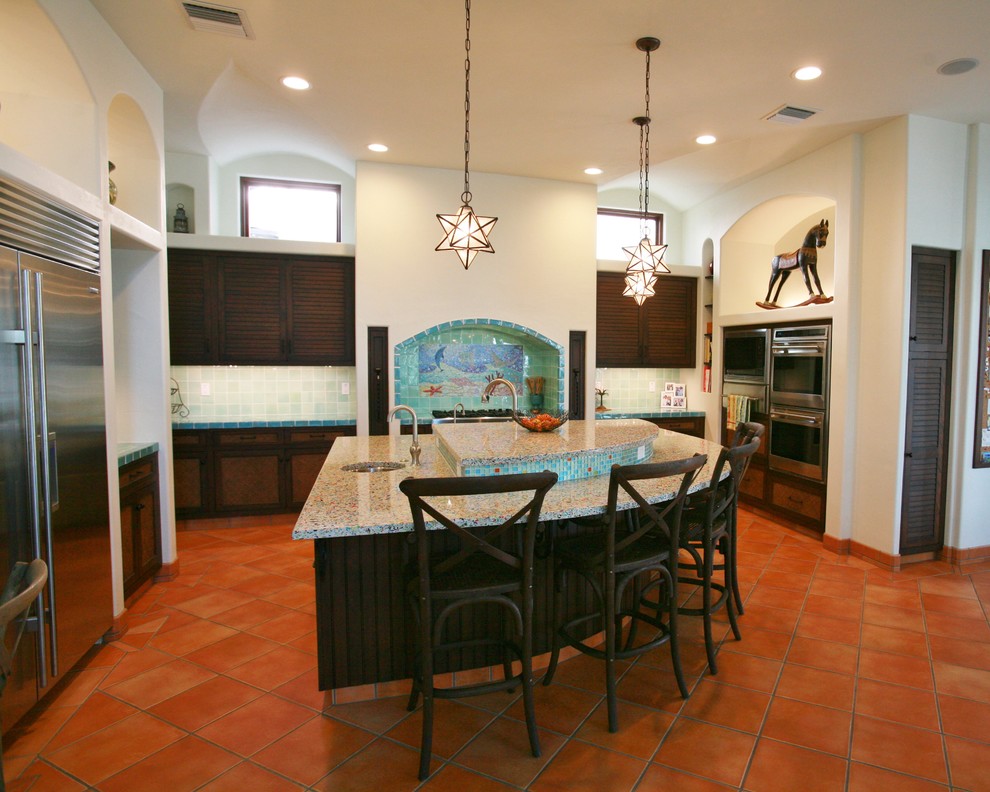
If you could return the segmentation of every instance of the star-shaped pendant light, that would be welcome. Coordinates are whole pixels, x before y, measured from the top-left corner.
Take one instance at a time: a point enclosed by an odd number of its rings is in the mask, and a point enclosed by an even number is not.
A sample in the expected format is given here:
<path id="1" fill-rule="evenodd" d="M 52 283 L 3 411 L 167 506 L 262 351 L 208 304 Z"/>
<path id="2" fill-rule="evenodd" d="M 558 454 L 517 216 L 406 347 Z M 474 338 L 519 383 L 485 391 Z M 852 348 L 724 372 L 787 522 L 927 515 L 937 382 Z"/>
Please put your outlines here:
<path id="1" fill-rule="evenodd" d="M 436 214 L 445 232 L 444 238 L 436 248 L 437 251 L 453 250 L 458 256 L 464 268 L 468 269 L 478 252 L 494 253 L 494 249 L 486 236 L 497 221 L 497 217 L 483 217 L 476 215 L 467 199 L 455 215 Z"/>
<path id="2" fill-rule="evenodd" d="M 471 200 L 469 164 L 470 154 L 470 20 L 471 0 L 465 0 L 465 127 L 464 150 L 465 155 L 464 178 L 464 190 L 461 196 L 462 205 L 456 214 L 436 214 L 444 232 L 444 237 L 434 250 L 439 251 L 452 250 L 456 252 L 465 270 L 469 268 L 475 257 L 480 252 L 493 253 L 494 249 L 487 237 L 498 218 L 477 215 L 470 204 Z"/>
<path id="3" fill-rule="evenodd" d="M 669 274 L 671 270 L 663 263 L 663 256 L 668 246 L 657 244 L 650 240 L 648 232 L 649 198 L 649 143 L 650 121 L 649 113 L 650 91 L 650 53 L 659 48 L 660 40 L 651 36 L 638 39 L 636 45 L 639 50 L 646 53 L 646 115 L 635 117 L 632 121 L 640 127 L 640 210 L 642 214 L 643 236 L 638 245 L 622 248 L 631 257 L 627 266 L 626 289 L 623 296 L 632 296 L 639 305 L 654 294 L 654 286 L 659 274 Z"/>
<path id="4" fill-rule="evenodd" d="M 642 305 L 647 298 L 654 296 L 654 286 L 657 280 L 658 276 L 652 272 L 644 272 L 627 273 L 625 279 L 626 287 L 622 295 L 633 297 L 638 305 Z"/>

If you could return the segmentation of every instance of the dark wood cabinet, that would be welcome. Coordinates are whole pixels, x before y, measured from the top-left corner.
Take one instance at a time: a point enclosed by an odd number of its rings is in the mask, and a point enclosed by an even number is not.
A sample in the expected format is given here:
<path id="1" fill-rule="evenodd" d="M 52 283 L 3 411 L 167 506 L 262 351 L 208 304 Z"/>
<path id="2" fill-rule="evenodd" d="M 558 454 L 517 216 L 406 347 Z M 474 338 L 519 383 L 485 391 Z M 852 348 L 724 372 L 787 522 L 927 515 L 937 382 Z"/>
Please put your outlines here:
<path id="1" fill-rule="evenodd" d="M 692 368 L 696 367 L 697 303 L 697 278 L 665 275 L 658 280 L 655 296 L 648 299 L 639 307 L 632 298 L 623 296 L 625 273 L 599 272 L 597 278 L 597 321 L 596 366 L 604 367 Z"/>
<path id="2" fill-rule="evenodd" d="M 196 517 L 212 510 L 211 483 L 208 448 L 208 434 L 206 430 L 173 430 L 173 473 L 176 516 L 180 518 Z"/>
<path id="3" fill-rule="evenodd" d="M 704 439 L 705 435 L 705 416 L 679 416 L 673 417 L 651 418 L 645 419 L 664 429 L 677 432 Z"/>
<path id="4" fill-rule="evenodd" d="M 244 365 L 355 365 L 354 321 L 354 263 L 352 258 L 245 254 L 170 249 L 168 254 L 171 361 L 173 365 L 239 364 Z"/>
<path id="5" fill-rule="evenodd" d="M 119 469 L 121 529 L 121 557 L 124 595 L 125 599 L 133 595 L 145 581 L 149 580 L 162 566 L 161 531 L 158 466 L 156 453 L 129 463 Z"/>
<path id="6" fill-rule="evenodd" d="M 356 434 L 354 426 L 317 427 L 265 427 L 240 429 L 174 430 L 173 441 L 176 513 L 181 518 L 249 515 L 292 511 L 301 508 L 309 494 L 334 440 L 338 437 Z"/>
<path id="7" fill-rule="evenodd" d="M 215 265 L 212 255 L 200 251 L 168 250 L 168 299 L 170 355 L 173 364 L 188 365 L 208 365 L 218 362 L 216 303 L 216 279 L 214 275 Z"/>

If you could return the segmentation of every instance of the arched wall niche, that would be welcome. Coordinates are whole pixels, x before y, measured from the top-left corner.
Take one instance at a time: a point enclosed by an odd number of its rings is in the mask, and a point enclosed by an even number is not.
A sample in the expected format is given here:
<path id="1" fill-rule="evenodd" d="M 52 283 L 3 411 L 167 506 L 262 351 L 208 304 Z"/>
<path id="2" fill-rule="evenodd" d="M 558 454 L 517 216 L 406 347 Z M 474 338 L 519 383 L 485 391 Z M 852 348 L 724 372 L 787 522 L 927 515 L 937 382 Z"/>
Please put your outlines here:
<path id="1" fill-rule="evenodd" d="M 92 153 L 98 150 L 98 113 L 93 95 L 75 60 L 61 36 L 47 15 L 34 0 L 3 0 L 3 21 L 0 25 L 0 143 L 10 147 L 47 169 L 91 192 L 100 194 L 103 175 Z"/>
<path id="2" fill-rule="evenodd" d="M 195 222 L 195 210 L 196 198 L 194 188 L 190 185 L 176 182 L 166 184 L 166 210 L 165 225 L 167 231 L 174 231 L 173 223 L 177 208 L 181 203 L 187 218 L 187 233 L 196 233 Z"/>
<path id="3" fill-rule="evenodd" d="M 807 231 L 823 219 L 829 222 L 830 237 L 827 246 L 818 250 L 818 273 L 825 295 L 834 296 L 835 272 L 834 260 L 835 204 L 833 199 L 823 196 L 792 195 L 776 198 L 755 207 L 740 218 L 720 240 L 718 308 L 721 318 L 741 317 L 735 324 L 761 320 L 767 317 L 768 312 L 757 307 L 755 303 L 765 298 L 771 275 L 771 261 L 775 255 L 790 252 L 800 247 Z M 778 301 L 781 306 L 796 306 L 808 298 L 807 289 L 800 271 L 794 271 L 781 290 Z M 785 314 L 773 310 L 773 321 L 782 321 L 786 317 L 803 318 L 791 313 Z M 831 316 L 829 306 L 813 306 L 817 316 Z"/>
<path id="4" fill-rule="evenodd" d="M 123 211 L 154 228 L 159 228 L 162 215 L 162 163 L 155 140 L 143 111 L 133 99 L 125 94 L 116 94 L 108 109 L 108 159 L 116 165 L 112 177 L 118 191 L 116 206 Z"/>

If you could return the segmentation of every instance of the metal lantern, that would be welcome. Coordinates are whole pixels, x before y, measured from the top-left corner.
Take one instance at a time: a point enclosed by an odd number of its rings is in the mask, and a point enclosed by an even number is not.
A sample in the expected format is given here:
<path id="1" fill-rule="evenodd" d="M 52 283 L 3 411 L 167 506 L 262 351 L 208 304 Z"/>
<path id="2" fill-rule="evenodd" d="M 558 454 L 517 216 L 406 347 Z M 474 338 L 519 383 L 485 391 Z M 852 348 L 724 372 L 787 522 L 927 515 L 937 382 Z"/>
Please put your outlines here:
<path id="1" fill-rule="evenodd" d="M 173 232 L 178 233 L 188 233 L 188 219 L 183 204 L 179 203 L 173 219 Z"/>

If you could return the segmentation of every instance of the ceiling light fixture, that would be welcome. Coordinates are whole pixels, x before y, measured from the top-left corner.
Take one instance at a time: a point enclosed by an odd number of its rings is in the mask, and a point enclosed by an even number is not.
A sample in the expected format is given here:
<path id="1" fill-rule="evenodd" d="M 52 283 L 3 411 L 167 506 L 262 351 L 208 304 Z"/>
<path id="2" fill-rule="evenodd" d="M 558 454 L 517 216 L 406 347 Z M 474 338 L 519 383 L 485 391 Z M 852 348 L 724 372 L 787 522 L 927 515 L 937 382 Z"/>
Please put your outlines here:
<path id="1" fill-rule="evenodd" d="M 639 306 L 649 297 L 654 295 L 654 288 L 658 275 L 670 273 L 662 259 L 668 245 L 659 245 L 650 240 L 648 230 L 649 200 L 649 129 L 651 120 L 649 116 L 650 92 L 650 53 L 658 49 L 661 43 L 659 39 L 651 37 L 637 39 L 636 47 L 646 53 L 645 104 L 646 108 L 644 115 L 635 117 L 632 121 L 640 127 L 640 210 L 642 217 L 642 238 L 637 246 L 622 248 L 630 257 L 626 272 L 624 296 L 632 296 Z"/>
<path id="2" fill-rule="evenodd" d="M 701 135 L 696 138 L 696 143 L 703 145 L 710 145 L 715 143 L 717 139 L 714 135 L 706 134 L 705 135 Z"/>
<path id="3" fill-rule="evenodd" d="M 946 76 L 953 76 L 966 73 L 974 69 L 979 65 L 979 61 L 974 58 L 960 58 L 945 62 L 937 68 L 937 73 Z"/>
<path id="4" fill-rule="evenodd" d="M 600 168 L 594 167 L 589 167 L 584 170 L 585 174 L 594 176 L 597 175 L 601 175 L 604 171 Z"/>
<path id="5" fill-rule="evenodd" d="M 380 143 L 372 143 L 367 146 L 368 149 L 374 152 L 381 153 L 389 151 L 388 146 Z"/>
<path id="6" fill-rule="evenodd" d="M 822 71 L 819 67 L 813 66 L 807 66 L 796 69 L 792 74 L 792 77 L 801 81 L 808 81 L 816 79 L 821 76 Z"/>
<path id="7" fill-rule="evenodd" d="M 287 76 L 280 79 L 283 86 L 293 90 L 301 91 L 310 89 L 311 85 L 306 79 L 298 76 Z"/>
<path id="8" fill-rule="evenodd" d="M 494 249 L 488 239 L 488 235 L 497 221 L 497 217 L 477 216 L 470 205 L 471 199 L 469 166 L 470 152 L 470 20 L 471 0 L 465 0 L 465 86 L 464 187 L 461 197 L 462 205 L 457 213 L 452 215 L 436 214 L 444 232 L 444 237 L 434 250 L 439 251 L 452 250 L 456 252 L 465 270 L 469 268 L 478 252 L 494 253 Z"/>

